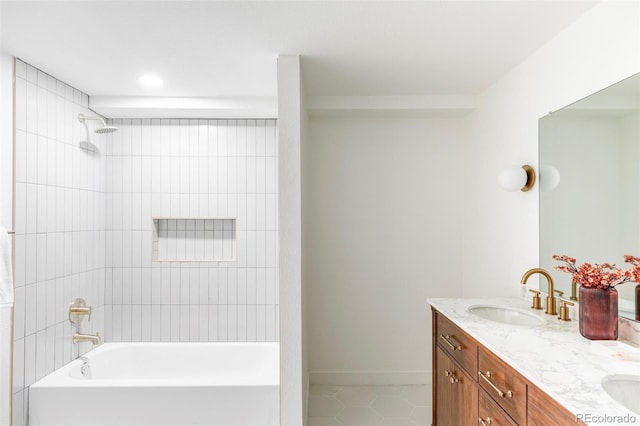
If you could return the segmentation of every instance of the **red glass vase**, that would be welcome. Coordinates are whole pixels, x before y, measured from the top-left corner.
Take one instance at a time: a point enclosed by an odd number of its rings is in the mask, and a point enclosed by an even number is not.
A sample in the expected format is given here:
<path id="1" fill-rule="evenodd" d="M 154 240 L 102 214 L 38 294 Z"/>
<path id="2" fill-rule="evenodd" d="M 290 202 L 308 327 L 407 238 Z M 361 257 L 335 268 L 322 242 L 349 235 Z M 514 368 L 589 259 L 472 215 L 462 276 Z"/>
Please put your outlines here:
<path id="1" fill-rule="evenodd" d="M 615 288 L 601 289 L 580 286 L 579 291 L 579 328 L 581 335 L 590 340 L 616 340 L 618 336 L 618 293 Z"/>
<path id="2" fill-rule="evenodd" d="M 640 284 L 639 284 L 637 285 L 636 286 L 636 321 L 640 321 Z"/>

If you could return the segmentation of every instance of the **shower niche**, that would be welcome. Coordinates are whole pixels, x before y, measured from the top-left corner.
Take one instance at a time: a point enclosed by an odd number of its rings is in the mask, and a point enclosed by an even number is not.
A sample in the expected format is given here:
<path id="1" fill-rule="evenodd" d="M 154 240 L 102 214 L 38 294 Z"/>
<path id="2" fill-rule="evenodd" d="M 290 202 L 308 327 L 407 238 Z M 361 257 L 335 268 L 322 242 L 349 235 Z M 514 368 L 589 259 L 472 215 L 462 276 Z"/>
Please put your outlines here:
<path id="1" fill-rule="evenodd" d="M 236 218 L 153 218 L 152 253 L 152 261 L 157 262 L 232 262 L 237 260 Z"/>

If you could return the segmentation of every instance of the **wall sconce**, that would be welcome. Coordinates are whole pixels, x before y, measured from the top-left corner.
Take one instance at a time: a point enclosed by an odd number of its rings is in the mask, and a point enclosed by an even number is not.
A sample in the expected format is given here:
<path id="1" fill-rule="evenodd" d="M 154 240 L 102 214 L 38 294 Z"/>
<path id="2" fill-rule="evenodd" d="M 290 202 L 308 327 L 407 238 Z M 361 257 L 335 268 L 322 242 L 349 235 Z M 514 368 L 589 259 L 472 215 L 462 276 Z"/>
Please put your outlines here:
<path id="1" fill-rule="evenodd" d="M 557 168 L 548 164 L 544 164 L 539 166 L 539 176 L 540 190 L 544 192 L 549 192 L 555 189 L 558 185 L 560 181 L 560 174 Z"/>
<path id="2" fill-rule="evenodd" d="M 528 165 L 521 166 L 512 166 L 504 169 L 498 176 L 498 183 L 500 187 L 506 191 L 511 192 L 517 191 L 519 190 L 523 192 L 529 191 L 535 185 L 536 175 L 534 169 Z"/>

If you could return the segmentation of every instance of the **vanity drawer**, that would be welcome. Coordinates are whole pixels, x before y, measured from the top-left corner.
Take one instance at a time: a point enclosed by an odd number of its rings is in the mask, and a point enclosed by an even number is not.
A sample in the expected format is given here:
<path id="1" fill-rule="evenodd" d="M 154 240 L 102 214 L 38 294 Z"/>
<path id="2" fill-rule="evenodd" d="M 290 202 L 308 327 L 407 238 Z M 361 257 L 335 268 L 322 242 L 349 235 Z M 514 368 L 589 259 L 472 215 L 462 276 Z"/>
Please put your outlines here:
<path id="1" fill-rule="evenodd" d="M 478 417 L 479 415 L 478 424 L 480 426 L 518 426 L 481 388 L 479 391 L 479 406 Z"/>
<path id="2" fill-rule="evenodd" d="M 480 387 L 486 391 L 506 412 L 517 424 L 526 424 L 527 384 L 522 376 L 500 359 L 481 346 L 478 352 L 478 372 L 477 376 Z"/>
<path id="3" fill-rule="evenodd" d="M 476 377 L 477 365 L 477 344 L 475 340 L 444 316 L 438 312 L 437 317 L 437 323 L 436 338 L 439 346 L 460 364 L 472 377 Z"/>

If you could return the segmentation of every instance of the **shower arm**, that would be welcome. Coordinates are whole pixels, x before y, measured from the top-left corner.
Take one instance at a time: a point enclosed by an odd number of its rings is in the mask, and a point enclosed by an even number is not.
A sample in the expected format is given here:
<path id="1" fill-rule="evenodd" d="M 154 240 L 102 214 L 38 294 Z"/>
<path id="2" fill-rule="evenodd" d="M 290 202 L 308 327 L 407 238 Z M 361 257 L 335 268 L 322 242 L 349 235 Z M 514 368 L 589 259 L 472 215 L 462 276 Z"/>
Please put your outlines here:
<path id="1" fill-rule="evenodd" d="M 105 121 L 102 117 L 92 116 L 87 116 L 81 113 L 80 113 L 77 119 L 87 127 L 85 120 L 92 120 L 99 121 L 101 122 L 103 127 L 107 127 L 107 125 Z"/>

